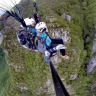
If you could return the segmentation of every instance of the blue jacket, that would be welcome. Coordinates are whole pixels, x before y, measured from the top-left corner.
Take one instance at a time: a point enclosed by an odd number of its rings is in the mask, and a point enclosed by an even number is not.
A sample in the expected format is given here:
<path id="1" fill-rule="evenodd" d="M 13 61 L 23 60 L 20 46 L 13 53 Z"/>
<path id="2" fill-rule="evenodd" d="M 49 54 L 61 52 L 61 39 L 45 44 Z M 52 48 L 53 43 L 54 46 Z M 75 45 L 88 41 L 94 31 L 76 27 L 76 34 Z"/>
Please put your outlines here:
<path id="1" fill-rule="evenodd" d="M 46 49 L 47 47 L 51 45 L 51 41 L 50 37 L 45 33 L 47 32 L 44 32 L 40 34 L 40 38 L 44 48 Z"/>

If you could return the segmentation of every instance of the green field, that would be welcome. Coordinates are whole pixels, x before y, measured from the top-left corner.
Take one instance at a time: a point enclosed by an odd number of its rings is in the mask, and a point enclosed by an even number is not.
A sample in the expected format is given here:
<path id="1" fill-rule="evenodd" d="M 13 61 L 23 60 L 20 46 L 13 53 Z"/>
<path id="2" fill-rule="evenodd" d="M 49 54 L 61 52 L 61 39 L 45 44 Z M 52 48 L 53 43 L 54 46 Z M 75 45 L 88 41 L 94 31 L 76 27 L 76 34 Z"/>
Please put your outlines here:
<path id="1" fill-rule="evenodd" d="M 5 55 L 1 47 L 0 48 L 0 96 L 6 96 L 6 91 L 8 90 L 9 80 L 9 76 L 10 78 L 8 66 L 6 63 L 5 59 Z"/>

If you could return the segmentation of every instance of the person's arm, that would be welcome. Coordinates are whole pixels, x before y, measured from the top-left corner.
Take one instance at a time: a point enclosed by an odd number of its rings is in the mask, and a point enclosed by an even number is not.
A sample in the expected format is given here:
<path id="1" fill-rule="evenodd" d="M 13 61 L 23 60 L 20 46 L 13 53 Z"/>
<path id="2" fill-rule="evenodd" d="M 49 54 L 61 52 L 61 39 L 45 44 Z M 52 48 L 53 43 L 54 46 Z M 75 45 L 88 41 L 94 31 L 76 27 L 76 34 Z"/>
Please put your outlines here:
<path id="1" fill-rule="evenodd" d="M 51 54 L 46 50 L 48 49 L 44 48 L 40 40 L 38 40 L 38 49 L 37 47 L 38 51 L 39 51 L 47 56 L 47 55 Z"/>
<path id="2" fill-rule="evenodd" d="M 38 40 L 38 44 L 37 47 L 38 51 L 39 51 L 44 54 L 46 50 L 47 49 L 43 48 L 43 46 L 40 40 Z"/>
<path id="3" fill-rule="evenodd" d="M 44 60 L 47 64 L 50 58 L 50 53 L 44 48 L 43 47 L 43 46 L 40 40 L 38 40 L 38 49 L 37 47 L 38 51 L 39 51 L 44 54 Z"/>
<path id="4" fill-rule="evenodd" d="M 34 18 L 36 22 L 36 24 L 39 23 L 39 17 L 38 13 L 34 13 Z"/>
<path id="5" fill-rule="evenodd" d="M 34 18 L 36 22 L 36 25 L 39 21 L 39 17 L 38 12 L 38 8 L 36 4 L 36 2 L 34 2 L 34 6 L 36 11 L 33 16 L 34 16 Z"/>

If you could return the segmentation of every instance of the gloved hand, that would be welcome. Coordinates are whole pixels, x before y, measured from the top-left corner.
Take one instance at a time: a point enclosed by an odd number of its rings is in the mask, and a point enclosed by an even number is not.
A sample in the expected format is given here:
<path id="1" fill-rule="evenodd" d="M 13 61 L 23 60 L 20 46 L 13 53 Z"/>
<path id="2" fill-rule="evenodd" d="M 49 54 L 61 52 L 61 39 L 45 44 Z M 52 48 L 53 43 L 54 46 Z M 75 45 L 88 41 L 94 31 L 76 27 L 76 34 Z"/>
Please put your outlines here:
<path id="1" fill-rule="evenodd" d="M 47 50 L 45 52 L 45 56 L 50 56 L 50 54 Z"/>

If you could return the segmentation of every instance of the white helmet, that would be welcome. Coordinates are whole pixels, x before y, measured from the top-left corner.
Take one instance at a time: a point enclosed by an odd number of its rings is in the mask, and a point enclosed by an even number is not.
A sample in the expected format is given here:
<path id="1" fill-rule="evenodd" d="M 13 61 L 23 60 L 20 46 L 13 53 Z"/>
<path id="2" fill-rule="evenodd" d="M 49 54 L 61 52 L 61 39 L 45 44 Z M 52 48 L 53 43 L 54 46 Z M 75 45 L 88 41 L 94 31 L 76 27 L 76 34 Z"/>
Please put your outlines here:
<path id="1" fill-rule="evenodd" d="M 38 31 L 36 32 L 41 32 L 45 29 L 48 30 L 46 24 L 47 23 L 41 22 L 40 22 L 36 24 L 35 29 Z"/>
<path id="2" fill-rule="evenodd" d="M 30 18 L 25 18 L 24 20 L 27 26 L 28 26 L 35 23 L 35 20 L 33 18 L 29 19 Z"/>

